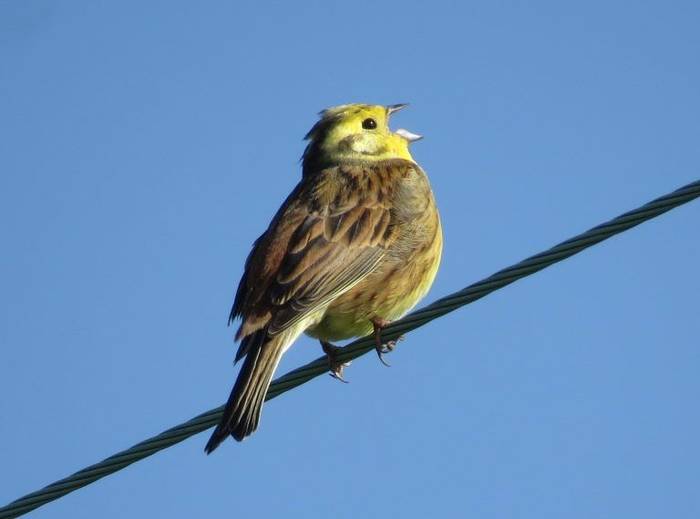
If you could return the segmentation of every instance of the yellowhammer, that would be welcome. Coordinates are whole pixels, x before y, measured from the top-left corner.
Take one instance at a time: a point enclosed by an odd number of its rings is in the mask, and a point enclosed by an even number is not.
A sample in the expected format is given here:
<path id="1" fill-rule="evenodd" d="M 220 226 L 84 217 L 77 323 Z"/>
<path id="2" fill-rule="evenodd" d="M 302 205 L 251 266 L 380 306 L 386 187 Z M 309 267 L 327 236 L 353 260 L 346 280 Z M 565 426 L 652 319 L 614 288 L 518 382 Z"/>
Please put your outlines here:
<path id="1" fill-rule="evenodd" d="M 439 216 L 427 177 L 410 155 L 409 144 L 421 137 L 404 130 L 391 131 L 388 126 L 389 116 L 406 105 L 387 106 L 351 104 L 326 109 L 306 137 L 309 142 L 303 155 L 303 177 L 280 208 L 267 229 L 256 241 L 246 263 L 230 316 L 230 322 L 239 316 L 242 321 L 235 338 L 241 341 L 235 360 L 245 359 L 222 416 L 205 449 L 210 454 L 229 434 L 240 441 L 257 429 L 264 398 L 281 357 L 302 332 L 319 339 L 328 357 L 331 372 L 342 380 L 343 366 L 335 358 L 336 347 L 329 342 L 374 333 L 379 357 L 393 347 L 381 342 L 381 329 L 410 310 L 428 291 L 437 272 L 442 250 L 442 236 Z"/>

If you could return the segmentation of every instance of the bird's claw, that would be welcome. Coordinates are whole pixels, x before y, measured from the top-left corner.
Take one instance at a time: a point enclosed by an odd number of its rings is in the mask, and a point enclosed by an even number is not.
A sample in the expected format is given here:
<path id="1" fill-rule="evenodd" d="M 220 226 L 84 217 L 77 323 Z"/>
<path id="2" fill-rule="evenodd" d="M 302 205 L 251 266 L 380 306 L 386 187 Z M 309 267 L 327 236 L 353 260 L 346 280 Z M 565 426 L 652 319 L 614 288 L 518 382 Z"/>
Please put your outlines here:
<path id="1" fill-rule="evenodd" d="M 329 375 L 334 378 L 344 383 L 349 383 L 343 376 L 343 371 L 345 367 L 349 366 L 352 362 L 347 362 L 332 366 L 331 365 Z"/>
<path id="2" fill-rule="evenodd" d="M 341 349 L 328 342 L 321 341 L 322 348 L 327 357 L 329 365 L 330 376 L 344 383 L 350 383 L 343 376 L 344 368 L 350 365 L 352 361 L 342 362 L 337 357 Z"/>
<path id="3" fill-rule="evenodd" d="M 383 355 L 389 351 L 384 351 L 380 348 L 376 348 L 376 349 L 378 356 L 379 359 L 382 364 L 387 367 L 391 367 L 391 365 L 387 362 L 384 360 Z"/>
<path id="4" fill-rule="evenodd" d="M 385 361 L 383 355 L 391 352 L 395 349 L 396 341 L 389 341 L 385 343 L 378 342 L 375 346 L 375 349 L 377 353 L 379 359 L 381 363 L 387 367 L 391 367 L 389 363 Z"/>
<path id="5" fill-rule="evenodd" d="M 384 360 L 383 355 L 391 352 L 395 349 L 398 342 L 404 339 L 404 336 L 400 336 L 395 340 L 384 342 L 382 340 L 381 333 L 382 329 L 388 326 L 390 322 L 383 319 L 376 318 L 371 321 L 374 327 L 375 349 L 378 355 L 380 362 L 389 368 L 391 365 Z"/>
<path id="6" fill-rule="evenodd" d="M 406 338 L 402 335 L 395 340 L 388 341 L 380 345 L 377 350 L 382 353 L 389 353 L 393 351 L 401 340 L 402 342 Z"/>

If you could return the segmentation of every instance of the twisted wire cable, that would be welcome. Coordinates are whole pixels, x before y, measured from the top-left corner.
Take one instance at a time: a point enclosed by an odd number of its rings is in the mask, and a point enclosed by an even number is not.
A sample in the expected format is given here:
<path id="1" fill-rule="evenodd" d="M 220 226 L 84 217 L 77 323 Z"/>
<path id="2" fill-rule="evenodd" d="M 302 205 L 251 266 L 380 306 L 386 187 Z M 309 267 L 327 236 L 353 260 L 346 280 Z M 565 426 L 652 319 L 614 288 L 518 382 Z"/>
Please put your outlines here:
<path id="1" fill-rule="evenodd" d="M 461 290 L 444 297 L 390 325 L 381 332 L 384 340 L 392 340 L 433 320 L 481 298 L 524 277 L 528 276 L 578 253 L 596 244 L 690 201 L 700 196 L 700 179 L 567 240 L 549 249 L 502 270 Z M 24 496 L 0 508 L 0 519 L 7 519 L 17 517 L 126 467 L 131 464 L 182 441 L 217 424 L 224 410 L 222 406 L 201 414 L 187 421 L 34 492 Z M 296 369 L 273 381 L 266 396 L 267 401 L 328 371 L 327 360 L 324 356 Z M 341 349 L 338 358 L 342 361 L 352 360 L 374 349 L 374 338 L 364 336 Z"/>

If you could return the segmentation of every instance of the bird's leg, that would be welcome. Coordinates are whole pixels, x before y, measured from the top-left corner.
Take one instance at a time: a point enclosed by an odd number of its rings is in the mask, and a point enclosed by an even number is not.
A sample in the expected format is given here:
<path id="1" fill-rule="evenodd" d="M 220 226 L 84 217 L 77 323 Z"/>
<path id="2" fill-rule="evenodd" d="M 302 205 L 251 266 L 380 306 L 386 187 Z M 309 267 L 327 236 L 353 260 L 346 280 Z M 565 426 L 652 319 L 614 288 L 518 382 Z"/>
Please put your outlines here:
<path id="1" fill-rule="evenodd" d="M 329 367 L 331 376 L 345 383 L 349 382 L 343 378 L 343 371 L 345 367 L 349 366 L 352 362 L 341 362 L 338 358 L 338 354 L 342 349 L 326 341 L 320 340 L 322 348 L 328 359 Z"/>
<path id="2" fill-rule="evenodd" d="M 387 367 L 391 366 L 383 359 L 383 354 L 388 353 L 394 350 L 398 341 L 403 340 L 403 336 L 401 336 L 396 340 L 385 342 L 383 342 L 381 335 L 381 331 L 389 325 L 391 321 L 375 317 L 376 318 L 371 319 L 374 329 L 375 346 L 379 359 Z"/>

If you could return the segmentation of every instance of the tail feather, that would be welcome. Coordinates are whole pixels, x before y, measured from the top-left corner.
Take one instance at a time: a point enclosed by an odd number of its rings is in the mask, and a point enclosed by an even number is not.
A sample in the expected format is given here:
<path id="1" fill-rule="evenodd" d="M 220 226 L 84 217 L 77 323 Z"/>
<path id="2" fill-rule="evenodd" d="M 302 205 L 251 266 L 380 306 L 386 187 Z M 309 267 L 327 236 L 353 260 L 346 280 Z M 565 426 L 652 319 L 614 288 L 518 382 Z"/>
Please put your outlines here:
<path id="1" fill-rule="evenodd" d="M 242 340 L 248 351 L 223 413 L 221 421 L 212 434 L 205 448 L 206 453 L 210 455 L 229 434 L 239 442 L 255 431 L 258 425 L 263 403 L 274 373 L 285 349 L 285 334 L 269 337 L 266 329 L 261 329 Z"/>

